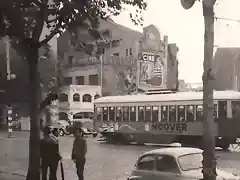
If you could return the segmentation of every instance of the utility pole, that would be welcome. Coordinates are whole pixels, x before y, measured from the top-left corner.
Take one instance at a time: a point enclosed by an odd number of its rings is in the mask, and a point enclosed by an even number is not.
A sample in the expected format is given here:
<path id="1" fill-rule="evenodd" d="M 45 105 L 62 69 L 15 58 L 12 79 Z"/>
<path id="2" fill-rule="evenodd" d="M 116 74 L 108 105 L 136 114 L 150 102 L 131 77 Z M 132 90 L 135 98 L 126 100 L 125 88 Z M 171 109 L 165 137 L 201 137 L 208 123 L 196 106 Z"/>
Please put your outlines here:
<path id="1" fill-rule="evenodd" d="M 5 37 L 6 57 L 6 64 L 7 80 L 7 92 L 6 90 L 7 96 L 7 105 L 6 110 L 7 108 L 7 116 L 8 132 L 8 137 L 11 138 L 12 136 L 12 110 L 11 103 L 9 98 L 10 96 L 8 91 L 10 90 L 10 84 L 12 79 L 15 79 L 15 75 L 13 74 L 11 74 L 10 65 L 10 42 L 9 42 L 10 40 L 8 36 Z"/>
<path id="2" fill-rule="evenodd" d="M 204 126 L 203 135 L 203 174 L 204 180 L 216 180 L 216 168 L 215 145 L 215 137 L 213 113 L 213 83 L 214 77 L 212 71 L 213 48 L 214 46 L 214 5 L 217 0 L 203 0 L 202 3 L 205 29 L 204 38 L 204 64 L 203 62 L 204 72 L 202 77 L 203 83 L 203 105 L 204 123 L 203 128 Z M 196 0 L 181 0 L 182 5 L 186 10 L 192 7 Z"/>
<path id="3" fill-rule="evenodd" d="M 204 140 L 203 163 L 203 170 L 204 180 L 216 180 L 216 163 L 217 165 L 215 154 L 215 136 L 214 132 L 213 103 L 213 88 L 214 90 L 213 83 L 214 77 L 212 71 L 213 48 L 214 44 L 214 5 L 216 0 L 203 0 L 203 12 L 205 28 L 204 41 L 204 64 L 203 62 L 204 71 L 202 79 L 203 79 L 203 103 L 204 125 Z"/>

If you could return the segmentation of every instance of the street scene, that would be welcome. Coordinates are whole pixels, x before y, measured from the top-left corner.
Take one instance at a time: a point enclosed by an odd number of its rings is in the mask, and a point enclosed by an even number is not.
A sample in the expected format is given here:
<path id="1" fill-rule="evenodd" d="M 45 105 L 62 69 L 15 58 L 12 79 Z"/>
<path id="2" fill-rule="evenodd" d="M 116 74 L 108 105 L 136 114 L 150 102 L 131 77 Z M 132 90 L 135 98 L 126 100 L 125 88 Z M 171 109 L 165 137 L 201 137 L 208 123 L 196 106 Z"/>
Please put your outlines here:
<path id="1" fill-rule="evenodd" d="M 186 0 L 133 0 L 129 1 L 91 0 L 0 0 L 0 149 L 0 180 L 155 180 L 180 180 L 185 179 L 208 180 L 240 180 L 240 77 L 239 0 Z"/>
<path id="2" fill-rule="evenodd" d="M 157 145 L 148 145 L 144 146 L 134 145 L 113 145 L 107 144 L 103 142 L 98 141 L 99 138 L 94 138 L 91 137 L 87 138 L 88 148 L 88 152 L 86 157 L 85 174 L 85 179 L 92 180 L 122 180 L 127 178 L 133 167 L 138 157 L 143 153 L 149 150 L 159 148 L 163 148 L 163 146 Z M 15 134 L 21 136 L 19 137 L 8 140 L 4 136 L 0 138 L 1 153 L 0 154 L 1 161 L 0 162 L 0 170 L 2 171 L 4 168 L 5 174 L 0 172 L 0 177 L 6 175 L 6 173 L 16 173 L 16 178 L 12 180 L 23 179 L 28 167 L 28 139 L 29 133 L 23 132 L 16 132 Z M 77 177 L 74 163 L 71 159 L 71 155 L 73 142 L 74 137 L 70 136 L 69 136 L 59 138 L 60 146 L 60 152 L 63 158 L 64 171 L 65 175 L 65 179 L 77 179 Z M 229 172 L 240 173 L 240 163 L 239 165 L 240 156 L 239 155 L 240 147 L 237 149 L 231 149 L 231 147 L 229 152 L 224 152 L 220 149 L 216 149 L 216 155 L 218 158 L 218 164 L 220 168 Z M 58 176 L 60 180 L 60 166 L 58 169 Z M 173 144 L 172 147 L 177 146 L 177 144 Z"/>

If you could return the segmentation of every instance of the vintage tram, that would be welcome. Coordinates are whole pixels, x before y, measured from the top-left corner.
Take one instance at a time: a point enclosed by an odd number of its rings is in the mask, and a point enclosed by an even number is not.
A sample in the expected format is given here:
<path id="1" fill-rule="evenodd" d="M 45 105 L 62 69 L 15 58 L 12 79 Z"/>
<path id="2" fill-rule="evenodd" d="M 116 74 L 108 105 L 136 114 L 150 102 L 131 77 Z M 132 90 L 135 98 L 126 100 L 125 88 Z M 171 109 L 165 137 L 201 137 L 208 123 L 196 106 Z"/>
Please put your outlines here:
<path id="1" fill-rule="evenodd" d="M 167 144 L 176 142 L 180 143 L 184 146 L 202 147 L 203 137 L 203 92 L 175 92 L 177 93 L 163 94 L 155 94 L 149 95 L 145 94 L 103 97 L 95 100 L 94 105 L 95 116 L 94 121 L 94 128 L 102 134 L 108 143 L 124 143 L 135 142 L 140 144 L 147 143 Z M 216 146 L 220 147 L 224 149 L 228 149 L 229 145 L 236 142 L 236 140 L 240 135 L 240 92 L 232 91 L 214 91 L 214 112 L 213 116 L 214 120 L 214 133 L 216 137 Z"/>

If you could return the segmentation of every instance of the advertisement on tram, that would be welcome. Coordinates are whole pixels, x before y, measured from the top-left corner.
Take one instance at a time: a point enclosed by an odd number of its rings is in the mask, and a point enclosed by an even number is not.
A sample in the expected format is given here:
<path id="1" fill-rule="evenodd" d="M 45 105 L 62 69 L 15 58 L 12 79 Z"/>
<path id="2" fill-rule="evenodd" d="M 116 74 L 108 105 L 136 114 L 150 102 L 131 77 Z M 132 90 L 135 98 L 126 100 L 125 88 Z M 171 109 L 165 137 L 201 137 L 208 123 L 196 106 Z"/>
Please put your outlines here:
<path id="1" fill-rule="evenodd" d="M 94 102 L 95 108 L 95 112 L 94 127 L 105 137 L 107 142 L 114 143 L 118 142 L 127 143 L 136 142 L 140 144 L 147 143 L 168 144 L 176 142 L 180 143 L 184 146 L 188 146 L 201 147 L 204 133 L 203 118 L 202 92 L 176 92 L 178 93 L 148 95 L 144 94 L 120 96 L 111 96 L 99 98 Z M 228 149 L 229 145 L 235 143 L 236 139 L 240 137 L 240 133 L 239 129 L 240 125 L 239 117 L 240 111 L 240 92 L 230 91 L 214 91 L 214 112 L 213 116 L 214 124 L 214 133 L 216 137 L 216 146 L 220 147 L 224 149 Z"/>

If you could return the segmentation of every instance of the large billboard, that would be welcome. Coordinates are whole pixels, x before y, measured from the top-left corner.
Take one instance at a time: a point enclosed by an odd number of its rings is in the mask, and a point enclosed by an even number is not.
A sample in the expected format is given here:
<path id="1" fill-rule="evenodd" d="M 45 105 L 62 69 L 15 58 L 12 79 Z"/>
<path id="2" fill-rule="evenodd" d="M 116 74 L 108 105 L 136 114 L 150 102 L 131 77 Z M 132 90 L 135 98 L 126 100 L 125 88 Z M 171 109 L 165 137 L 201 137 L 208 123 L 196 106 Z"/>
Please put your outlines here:
<path id="1" fill-rule="evenodd" d="M 164 40 L 162 42 L 161 39 L 160 34 L 158 30 L 155 26 L 151 25 L 146 27 L 143 30 L 143 40 L 141 43 L 139 50 L 139 59 L 138 63 L 139 71 L 139 82 L 138 86 L 139 88 L 145 90 L 143 91 L 153 90 L 166 89 L 167 87 L 167 81 L 166 83 L 167 75 L 167 54 L 168 52 L 166 48 L 167 46 L 167 41 L 166 36 L 164 36 Z"/>

